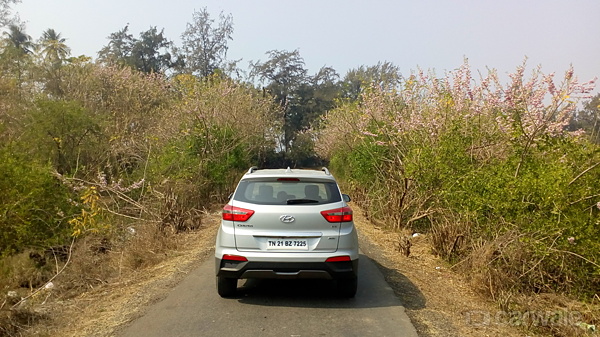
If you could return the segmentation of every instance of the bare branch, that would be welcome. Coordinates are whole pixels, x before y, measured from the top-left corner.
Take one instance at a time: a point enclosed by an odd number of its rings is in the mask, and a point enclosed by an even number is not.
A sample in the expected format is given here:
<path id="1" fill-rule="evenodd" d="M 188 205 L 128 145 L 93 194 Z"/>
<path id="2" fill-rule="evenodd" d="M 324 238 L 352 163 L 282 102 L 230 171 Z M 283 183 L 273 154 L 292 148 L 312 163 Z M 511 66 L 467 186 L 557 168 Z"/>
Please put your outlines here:
<path id="1" fill-rule="evenodd" d="M 570 186 L 572 184 L 582 176 L 586 173 L 588 172 L 597 166 L 600 165 L 600 162 L 598 162 L 582 172 L 571 181 L 570 181 L 568 185 Z"/>

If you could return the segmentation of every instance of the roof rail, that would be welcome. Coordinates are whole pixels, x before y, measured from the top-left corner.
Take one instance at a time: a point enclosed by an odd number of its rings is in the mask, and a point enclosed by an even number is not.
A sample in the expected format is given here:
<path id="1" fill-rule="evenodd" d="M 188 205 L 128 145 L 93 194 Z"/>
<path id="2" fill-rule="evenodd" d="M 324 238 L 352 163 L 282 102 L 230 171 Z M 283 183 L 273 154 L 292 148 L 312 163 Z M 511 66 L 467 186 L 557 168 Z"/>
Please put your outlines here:
<path id="1" fill-rule="evenodd" d="M 320 170 L 323 171 L 324 171 L 326 175 L 330 175 L 330 174 L 329 170 L 325 167 L 324 167 Z"/>
<path id="2" fill-rule="evenodd" d="M 247 174 L 249 174 L 254 173 L 257 169 L 258 171 L 258 167 L 256 166 L 252 166 L 247 172 Z"/>

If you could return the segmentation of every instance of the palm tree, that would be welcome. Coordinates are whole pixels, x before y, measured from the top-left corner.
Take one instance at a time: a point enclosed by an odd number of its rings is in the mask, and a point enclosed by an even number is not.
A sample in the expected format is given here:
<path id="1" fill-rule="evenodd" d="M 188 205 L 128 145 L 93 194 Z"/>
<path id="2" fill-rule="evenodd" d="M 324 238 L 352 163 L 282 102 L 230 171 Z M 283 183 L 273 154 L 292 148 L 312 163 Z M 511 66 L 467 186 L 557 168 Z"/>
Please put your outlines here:
<path id="1" fill-rule="evenodd" d="M 25 69 L 25 65 L 29 61 L 34 45 L 31 36 L 25 33 L 23 25 L 11 24 L 4 33 L 4 39 L 2 39 L 4 46 L 2 49 L 2 58 L 6 60 L 6 64 L 9 72 L 14 72 L 16 75 L 18 86 L 21 89 L 22 81 L 22 76 Z"/>
<path id="2" fill-rule="evenodd" d="M 60 33 L 58 33 L 53 29 L 49 28 L 43 32 L 42 36 L 39 41 L 39 55 L 43 58 L 43 62 L 42 66 L 45 71 L 46 80 L 45 87 L 46 92 L 59 98 L 63 93 L 61 82 L 62 82 L 62 68 L 63 62 L 70 54 L 70 48 L 65 43 L 66 39 L 62 37 Z"/>
<path id="3" fill-rule="evenodd" d="M 65 43 L 66 39 L 62 37 L 60 33 L 58 33 L 53 29 L 50 28 L 43 32 L 40 44 L 42 49 L 41 52 L 45 59 L 55 66 L 61 65 L 63 60 L 65 60 L 70 54 L 70 49 Z"/>
<path id="4" fill-rule="evenodd" d="M 30 54 L 34 45 L 30 36 L 24 32 L 24 27 L 14 24 L 8 26 L 8 31 L 4 32 L 5 37 L 5 41 L 8 46 L 15 49 L 21 54 Z"/>

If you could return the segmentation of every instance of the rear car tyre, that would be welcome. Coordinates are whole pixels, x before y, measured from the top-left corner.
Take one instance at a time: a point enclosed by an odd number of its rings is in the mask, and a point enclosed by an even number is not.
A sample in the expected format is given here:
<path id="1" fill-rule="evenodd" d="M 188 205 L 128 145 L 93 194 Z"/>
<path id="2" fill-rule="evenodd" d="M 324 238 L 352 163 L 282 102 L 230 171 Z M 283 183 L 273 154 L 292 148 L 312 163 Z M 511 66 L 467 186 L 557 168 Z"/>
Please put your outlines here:
<path id="1" fill-rule="evenodd" d="M 222 297 L 226 298 L 228 297 L 232 297 L 236 294 L 237 288 L 237 279 L 233 278 L 217 277 L 217 288 L 218 294 Z"/>
<path id="2" fill-rule="evenodd" d="M 352 298 L 355 297 L 357 290 L 357 278 L 351 278 L 349 279 L 339 279 L 337 282 L 337 287 L 338 293 L 340 297 L 348 298 Z"/>

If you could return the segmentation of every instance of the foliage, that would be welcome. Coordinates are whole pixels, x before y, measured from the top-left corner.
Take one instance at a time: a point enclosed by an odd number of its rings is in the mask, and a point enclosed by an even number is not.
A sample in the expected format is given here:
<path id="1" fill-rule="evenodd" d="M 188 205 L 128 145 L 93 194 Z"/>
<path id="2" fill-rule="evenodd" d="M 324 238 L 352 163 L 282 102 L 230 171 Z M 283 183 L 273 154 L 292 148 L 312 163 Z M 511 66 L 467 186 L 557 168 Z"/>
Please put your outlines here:
<path id="1" fill-rule="evenodd" d="M 98 220 L 101 214 L 102 210 L 99 204 L 100 197 L 96 187 L 95 186 L 91 186 L 85 190 L 80 198 L 83 205 L 81 212 L 78 216 L 70 220 L 69 223 L 72 227 L 72 231 L 71 235 L 74 237 L 79 237 L 87 233 L 99 233 L 102 229 L 106 229 L 107 225 L 102 225 Z"/>
<path id="2" fill-rule="evenodd" d="M 490 255 L 484 266 L 470 264 L 479 270 L 499 270 L 505 273 L 504 283 L 485 285 L 492 294 L 500 289 L 507 291 L 574 291 L 592 297 L 600 282 L 599 244 L 592 238 L 598 237 L 600 173 L 600 148 L 590 143 L 578 132 L 567 132 L 566 127 L 576 108 L 576 97 L 586 97 L 594 82 L 580 84 L 570 69 L 560 84 L 555 84 L 552 74 L 546 75 L 538 68 L 525 80 L 525 65 L 519 67 L 506 86 L 501 85 L 494 70 L 475 84 L 467 63 L 442 78 L 420 71 L 407 78 L 396 91 L 375 86 L 363 92 L 358 102 L 349 101 L 327 115 L 319 135 L 318 151 L 331 161 L 332 168 L 339 171 L 373 218 L 383 220 L 393 228 L 405 227 L 433 232 L 436 252 L 453 261 L 468 259 L 480 253 L 481 242 L 502 244 L 507 253 L 500 260 Z M 509 241 L 496 240 L 508 233 L 515 233 Z M 519 257 L 508 254 L 510 249 L 520 252 Z"/>
<path id="3" fill-rule="evenodd" d="M 108 65 L 115 65 L 128 66 L 140 71 L 147 73 L 162 73 L 173 66 L 169 49 L 172 44 L 164 35 L 164 29 L 159 32 L 156 27 L 150 27 L 149 30 L 141 32 L 138 40 L 128 33 L 129 28 L 127 24 L 123 29 L 112 34 L 108 37 L 110 41 L 109 44 L 101 49 L 98 54 L 98 60 Z"/>
<path id="4" fill-rule="evenodd" d="M 4 32 L 5 37 L 5 41 L 7 44 L 7 48 L 9 47 L 19 51 L 22 54 L 27 54 L 32 53 L 33 46 L 33 42 L 31 36 L 25 33 L 25 29 L 23 25 L 13 24 L 8 26 L 8 31 Z"/>
<path id="5" fill-rule="evenodd" d="M 339 75 L 333 68 L 323 67 L 313 76 L 309 76 L 307 71 L 304 67 L 304 61 L 297 50 L 292 52 L 272 50 L 268 52 L 270 59 L 264 62 L 257 61 L 251 64 L 251 77 L 265 85 L 264 90 L 270 94 L 281 109 L 283 125 L 283 132 L 279 135 L 277 143 L 278 151 L 283 154 L 285 165 L 301 166 L 314 165 L 321 161 L 312 150 L 314 139 L 306 133 L 326 111 L 333 108 L 340 93 Z"/>
<path id="6" fill-rule="evenodd" d="M 228 48 L 227 42 L 232 39 L 233 29 L 232 15 L 225 15 L 221 12 L 219 16 L 219 21 L 217 26 L 213 27 L 215 20 L 211 18 L 206 7 L 199 11 L 194 11 L 192 15 L 193 19 L 193 23 L 188 23 L 184 32 L 181 36 L 183 46 L 182 49 L 184 64 L 183 68 L 186 73 L 192 74 L 202 77 L 207 77 L 211 75 L 218 69 L 223 69 L 225 65 L 226 56 Z"/>
<path id="7" fill-rule="evenodd" d="M 14 24 L 10 24 L 7 31 L 3 33 L 2 45 L 0 55 L 1 60 L 0 64 L 3 76 L 9 78 L 14 81 L 20 95 L 23 85 L 27 78 L 27 74 L 32 72 L 31 67 L 32 62 L 31 57 L 34 45 L 31 37 L 26 33 L 23 25 Z"/>
<path id="8" fill-rule="evenodd" d="M 55 67 L 60 66 L 65 59 L 70 55 L 70 48 L 65 44 L 66 40 L 60 33 L 58 33 L 53 29 L 48 29 L 44 31 L 40 40 L 41 52 L 47 62 L 51 65 Z"/>
<path id="9" fill-rule="evenodd" d="M 10 17 L 11 11 L 10 5 L 18 3 L 21 1 L 19 0 L 0 0 L 0 27 L 3 27 L 8 24 L 14 20 Z"/>
<path id="10" fill-rule="evenodd" d="M 171 61 L 171 55 L 167 49 L 171 47 L 171 43 L 164 35 L 164 28 L 159 33 L 156 27 L 152 27 L 148 30 L 140 33 L 140 37 L 139 40 L 135 40 L 131 52 L 131 64 L 137 69 L 145 73 L 163 73 L 164 71 L 172 66 Z"/>
<path id="11" fill-rule="evenodd" d="M 171 233 L 198 227 L 200 209 L 226 200 L 241 172 L 251 166 L 314 166 L 327 159 L 374 221 L 381 221 L 396 231 L 404 227 L 431 233 L 434 251 L 464 270 L 493 296 L 514 292 L 568 291 L 591 299 L 600 287 L 599 247 L 600 203 L 600 156 L 598 124 L 598 97 L 588 97 L 593 83 L 579 83 L 570 69 L 558 85 L 553 74 L 543 74 L 538 67 L 526 78 L 524 64 L 502 85 L 495 71 L 475 80 L 467 63 L 441 77 L 420 70 L 404 78 L 390 61 L 352 69 L 343 78 L 329 66 L 310 76 L 298 51 L 268 51 L 268 61 L 251 63 L 250 75 L 263 89 L 225 77 L 227 43 L 233 34 L 232 16 L 220 14 L 217 25 L 205 9 L 195 13 L 182 37 L 183 47 L 180 51 L 154 26 L 134 38 L 127 26 L 112 34 L 96 62 L 85 56 L 68 58 L 70 50 L 61 34 L 48 28 L 35 45 L 22 24 L 9 25 L 0 47 L 0 254 L 28 256 L 27 250 L 63 245 L 74 240 L 76 244 L 98 243 L 87 251 L 88 264 L 115 245 L 133 246 L 134 255 L 123 260 L 134 269 L 157 257 L 147 242 L 161 243 L 164 252 L 170 248 L 163 238 Z M 17 1 L 0 1 L 0 24 L 7 23 L 7 7 Z M 591 98 L 581 111 L 575 112 L 580 98 Z M 142 224 L 149 230 L 144 234 L 131 237 Z M 70 277 L 87 277 L 73 272 Z"/>
<path id="12" fill-rule="evenodd" d="M 10 254 L 21 251 L 26 248 L 38 248 L 61 244 L 69 235 L 68 216 L 77 210 L 75 206 L 69 202 L 71 194 L 67 188 L 61 185 L 59 181 L 50 174 L 50 170 L 43 165 L 38 164 L 20 154 L 14 152 L 9 148 L 2 148 L 0 152 L 0 189 L 1 193 L 0 204 L 0 228 L 2 228 L 0 238 L 0 255 Z"/>
<path id="13" fill-rule="evenodd" d="M 97 154 L 89 164 L 94 167 L 87 167 L 91 177 L 95 177 L 98 170 L 106 170 L 109 175 L 117 181 L 122 174 L 128 175 L 145 162 L 151 147 L 150 140 L 154 129 L 170 116 L 162 113 L 170 106 L 172 97 L 169 85 L 164 76 L 155 73 L 147 74 L 129 68 L 111 67 L 106 67 L 94 64 L 84 63 L 69 65 L 63 69 L 65 93 L 65 100 L 78 101 L 99 124 L 101 128 L 100 146 L 105 150 Z"/>
<path id="14" fill-rule="evenodd" d="M 181 97 L 177 104 L 171 111 L 170 120 L 178 122 L 166 124 L 160 131 L 159 139 L 167 141 L 161 152 L 157 153 L 159 176 L 165 179 L 176 177 L 195 184 L 199 188 L 195 192 L 197 198 L 206 198 L 228 194 L 240 171 L 264 159 L 266 152 L 274 146 L 273 134 L 277 131 L 277 123 L 275 119 L 275 109 L 270 100 L 261 96 L 259 92 L 229 80 L 222 80 L 215 76 L 208 80 L 200 80 L 190 75 L 180 75 L 175 78 L 174 88 Z"/>
<path id="15" fill-rule="evenodd" d="M 4 73 L 0 85 L 3 89 L 0 101 L 0 121 L 3 174 L 1 185 L 4 236 L 0 243 L 0 251 L 6 254 L 34 247 L 66 244 L 72 235 L 80 240 L 92 235 L 102 235 L 108 240 L 119 240 L 120 233 L 134 221 L 146 221 L 156 225 L 157 233 L 165 233 L 165 228 L 185 229 L 195 227 L 187 223 L 198 216 L 195 210 L 223 200 L 240 171 L 262 162 L 274 147 L 274 134 L 279 132 L 275 105 L 259 91 L 250 86 L 215 76 L 203 79 L 190 75 L 181 75 L 171 78 L 143 67 L 124 67 L 91 62 L 87 57 L 67 58 L 68 49 L 59 33 L 50 29 L 44 32 L 37 55 L 23 51 L 29 38 L 20 41 L 17 49 L 8 35 L 0 52 L 0 64 Z M 114 36 L 105 60 L 117 60 L 122 56 L 152 59 L 141 55 L 157 46 L 151 42 L 163 34 L 151 29 L 137 43 L 125 29 Z"/>
<path id="16" fill-rule="evenodd" d="M 52 29 L 47 29 L 42 35 L 38 42 L 37 54 L 40 59 L 38 67 L 45 84 L 45 91 L 50 95 L 56 97 L 61 97 L 63 93 L 62 90 L 62 69 L 65 62 L 68 62 L 68 57 L 70 54 L 70 49 L 66 44 L 66 39 L 59 33 Z"/>
<path id="17" fill-rule="evenodd" d="M 22 149 L 28 149 L 37 158 L 47 158 L 52 162 L 55 169 L 59 174 L 73 173 L 79 169 L 77 164 L 89 165 L 97 152 L 97 147 L 101 140 L 100 127 L 91 115 L 76 102 L 69 101 L 38 100 L 35 108 L 31 111 L 29 120 L 26 121 L 28 127 L 25 136 L 31 145 L 24 145 Z"/>
<path id="18" fill-rule="evenodd" d="M 386 91 L 396 89 L 401 82 L 401 76 L 399 67 L 387 61 L 385 62 L 380 62 L 376 65 L 372 66 L 361 66 L 357 68 L 349 70 L 344 77 L 343 82 L 343 90 L 342 97 L 352 100 L 359 99 L 361 95 L 364 91 L 372 86 L 376 86 Z"/>
<path id="19" fill-rule="evenodd" d="M 575 131 L 580 129 L 584 130 L 589 139 L 596 144 L 600 144 L 600 94 L 598 94 L 587 101 L 582 110 L 578 111 L 572 119 L 569 126 L 569 130 Z"/>

